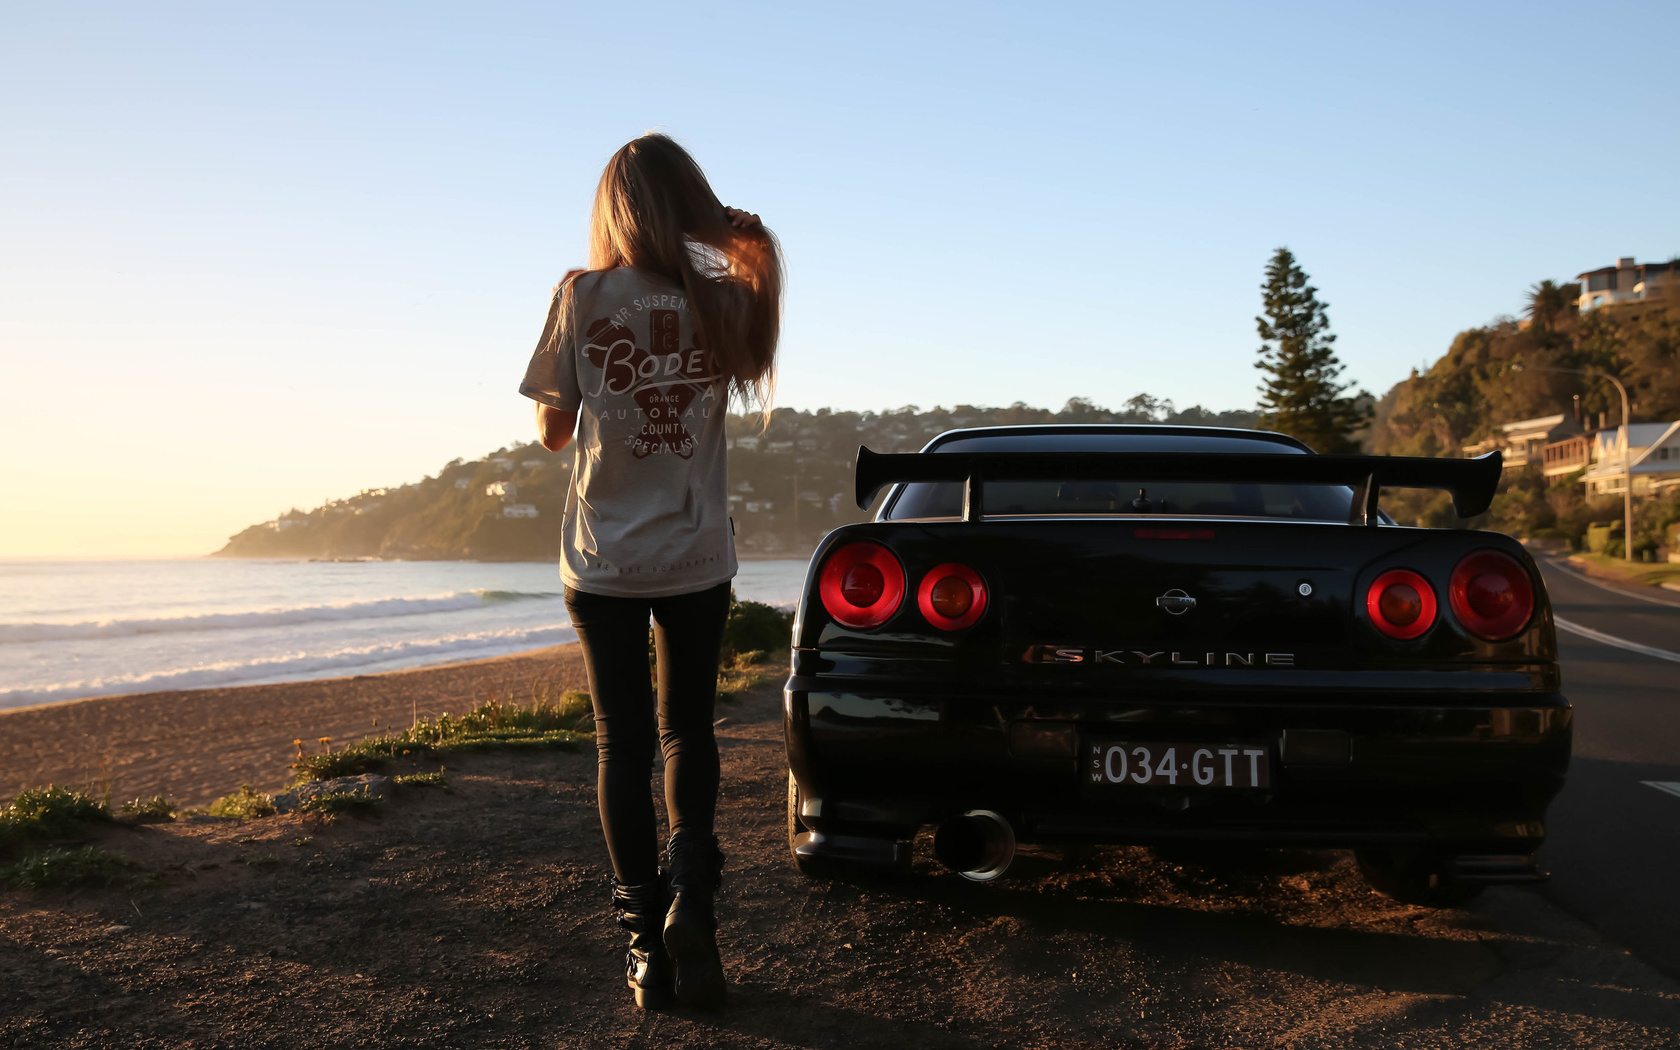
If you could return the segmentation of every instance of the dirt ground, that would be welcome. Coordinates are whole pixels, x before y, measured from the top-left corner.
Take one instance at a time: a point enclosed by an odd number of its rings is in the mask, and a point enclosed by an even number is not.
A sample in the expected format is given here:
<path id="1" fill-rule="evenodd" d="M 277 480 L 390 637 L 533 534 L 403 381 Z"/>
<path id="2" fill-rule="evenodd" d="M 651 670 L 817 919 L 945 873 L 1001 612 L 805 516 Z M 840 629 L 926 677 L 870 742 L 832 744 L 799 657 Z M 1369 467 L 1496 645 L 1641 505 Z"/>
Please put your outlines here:
<path id="1" fill-rule="evenodd" d="M 560 688 L 588 688 L 580 650 L 574 643 L 487 660 L 322 680 L 105 697 L 0 712 L 0 801 L 26 789 L 49 784 L 106 787 L 117 801 L 163 793 L 186 806 L 198 806 L 248 783 L 263 791 L 279 786 L 287 776 L 291 741 L 300 738 L 312 744 L 323 735 L 343 743 L 369 734 L 377 724 L 407 727 L 417 718 L 467 710 L 485 701 L 490 691 L 517 702 L 528 702 L 533 680 Z"/>
<path id="2" fill-rule="evenodd" d="M 637 1012 L 620 978 L 621 942 L 607 911 L 608 870 L 596 820 L 592 754 L 484 755 L 449 761 L 454 792 L 404 788 L 381 816 L 184 822 L 100 831 L 95 840 L 164 878 L 160 890 L 130 890 L 123 877 L 104 890 L 0 892 L 0 1047 L 921 1047 L 1680 1047 L 1680 988 L 1531 891 L 1494 889 L 1467 910 L 1435 911 L 1393 903 L 1369 891 L 1344 853 L 1270 851 L 1212 866 L 1131 848 L 1105 848 L 1072 866 L 1050 853 L 1024 857 L 1003 882 L 972 886 L 919 858 L 914 875 L 893 883 L 808 881 L 786 863 L 785 784 L 777 698 L 773 685 L 720 711 L 724 776 L 720 831 L 729 855 L 719 913 L 732 1003 L 719 1016 Z"/>

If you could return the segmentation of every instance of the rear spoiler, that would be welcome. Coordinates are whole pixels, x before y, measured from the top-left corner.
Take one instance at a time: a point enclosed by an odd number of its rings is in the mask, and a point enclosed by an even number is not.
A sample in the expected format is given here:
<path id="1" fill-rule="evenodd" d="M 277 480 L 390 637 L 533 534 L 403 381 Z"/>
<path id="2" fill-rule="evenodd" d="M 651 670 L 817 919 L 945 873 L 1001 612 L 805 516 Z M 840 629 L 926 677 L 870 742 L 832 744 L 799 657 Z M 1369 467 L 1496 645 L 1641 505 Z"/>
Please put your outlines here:
<path id="1" fill-rule="evenodd" d="M 964 484 L 964 520 L 977 520 L 983 516 L 982 482 L 1037 479 L 1078 480 L 1197 481 L 1262 484 L 1319 484 L 1352 486 L 1355 490 L 1350 523 L 1375 526 L 1378 522 L 1378 493 L 1382 487 L 1446 489 L 1451 494 L 1456 514 L 1467 519 L 1488 510 L 1502 471 L 1502 453 L 1497 450 L 1469 460 L 1382 456 L 1252 453 L 1128 452 L 971 452 L 880 454 L 860 445 L 856 469 L 856 497 L 858 508 L 866 510 L 880 488 L 898 482 L 960 482 Z"/>

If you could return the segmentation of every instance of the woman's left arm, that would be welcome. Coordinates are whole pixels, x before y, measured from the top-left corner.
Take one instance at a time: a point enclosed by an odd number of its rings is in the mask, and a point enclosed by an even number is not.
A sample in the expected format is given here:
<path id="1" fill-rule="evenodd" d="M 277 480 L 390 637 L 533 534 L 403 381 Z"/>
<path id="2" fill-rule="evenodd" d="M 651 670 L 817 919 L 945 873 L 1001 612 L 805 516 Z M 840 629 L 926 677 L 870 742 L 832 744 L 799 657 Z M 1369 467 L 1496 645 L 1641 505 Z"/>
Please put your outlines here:
<path id="1" fill-rule="evenodd" d="M 555 452 L 560 451 L 570 443 L 573 437 L 577 420 L 577 412 L 562 410 L 538 401 L 534 407 L 540 442 L 547 450 Z"/>

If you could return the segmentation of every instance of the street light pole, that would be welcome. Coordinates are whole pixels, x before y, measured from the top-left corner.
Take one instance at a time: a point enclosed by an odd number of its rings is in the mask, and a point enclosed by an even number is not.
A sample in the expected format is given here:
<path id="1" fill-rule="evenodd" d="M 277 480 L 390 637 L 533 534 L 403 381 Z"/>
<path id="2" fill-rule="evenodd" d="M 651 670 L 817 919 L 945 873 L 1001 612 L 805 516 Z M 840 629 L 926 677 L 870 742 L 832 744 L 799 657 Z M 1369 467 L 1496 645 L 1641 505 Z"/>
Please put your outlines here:
<path id="1" fill-rule="evenodd" d="M 1630 403 L 1625 386 L 1613 376 L 1600 370 L 1588 368 L 1568 368 L 1549 366 L 1533 366 L 1534 370 L 1576 374 L 1608 380 L 1616 387 L 1620 396 L 1622 409 L 1621 423 L 1619 429 L 1624 475 L 1624 560 L 1633 561 L 1632 539 L 1633 533 L 1632 484 L 1630 442 Z M 1520 371 L 1523 367 L 1519 362 L 1515 367 Z"/>
<path id="2" fill-rule="evenodd" d="M 1632 542 L 1633 538 L 1632 485 L 1630 450 L 1629 401 L 1626 389 L 1620 381 L 1605 373 L 1597 372 L 1598 376 L 1612 382 L 1620 394 L 1622 406 L 1622 418 L 1619 430 L 1624 471 L 1624 556 L 1626 561 L 1633 562 Z"/>

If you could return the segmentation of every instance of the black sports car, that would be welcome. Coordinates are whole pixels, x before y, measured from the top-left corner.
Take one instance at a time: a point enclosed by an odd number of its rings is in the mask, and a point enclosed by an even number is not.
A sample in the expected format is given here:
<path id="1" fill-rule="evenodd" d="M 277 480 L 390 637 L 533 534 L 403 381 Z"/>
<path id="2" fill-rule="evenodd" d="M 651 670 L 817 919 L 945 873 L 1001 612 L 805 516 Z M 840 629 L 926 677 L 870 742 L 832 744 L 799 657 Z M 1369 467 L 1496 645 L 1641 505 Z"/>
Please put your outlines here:
<path id="1" fill-rule="evenodd" d="M 858 454 L 858 505 L 892 485 L 874 521 L 835 529 L 814 554 L 795 626 L 792 672 L 785 689 L 790 849 L 804 872 L 904 867 L 918 829 L 934 824 L 936 857 L 973 880 L 992 879 L 1008 866 L 1016 843 L 1228 843 L 1353 848 L 1371 884 L 1400 898 L 1445 904 L 1486 884 L 1539 879 L 1532 855 L 1544 839 L 1546 806 L 1562 787 L 1571 749 L 1571 708 L 1561 692 L 1554 627 L 1542 580 L 1522 546 L 1501 533 L 1398 527 L 1376 505 L 1382 486 L 1448 488 L 1462 517 L 1486 510 L 1501 472 L 1498 453 L 1472 461 L 1317 455 L 1293 439 L 1265 432 L 1166 426 L 992 427 L 946 433 L 915 455 Z"/>

